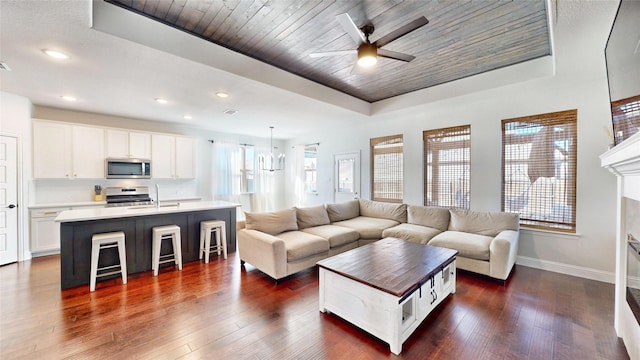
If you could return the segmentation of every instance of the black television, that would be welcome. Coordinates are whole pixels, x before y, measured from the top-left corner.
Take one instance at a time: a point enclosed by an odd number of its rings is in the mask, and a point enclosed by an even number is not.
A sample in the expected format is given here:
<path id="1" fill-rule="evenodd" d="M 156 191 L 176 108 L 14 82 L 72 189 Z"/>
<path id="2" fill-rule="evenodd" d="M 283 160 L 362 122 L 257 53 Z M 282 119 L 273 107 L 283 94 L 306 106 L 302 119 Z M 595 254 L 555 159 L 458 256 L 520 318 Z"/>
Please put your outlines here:
<path id="1" fill-rule="evenodd" d="M 605 55 L 612 115 L 612 133 L 614 146 L 640 131 L 640 0 L 621 0 L 618 9 L 605 49 Z"/>

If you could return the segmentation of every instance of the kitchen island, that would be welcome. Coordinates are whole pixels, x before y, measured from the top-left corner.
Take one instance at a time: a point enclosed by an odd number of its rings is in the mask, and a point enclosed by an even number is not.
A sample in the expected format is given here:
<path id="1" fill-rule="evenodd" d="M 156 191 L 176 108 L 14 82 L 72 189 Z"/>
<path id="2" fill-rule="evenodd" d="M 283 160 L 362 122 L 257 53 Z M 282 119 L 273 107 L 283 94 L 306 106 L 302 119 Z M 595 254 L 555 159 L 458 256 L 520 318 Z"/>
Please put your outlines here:
<path id="1" fill-rule="evenodd" d="M 169 225 L 178 225 L 181 231 L 182 261 L 186 262 L 198 260 L 200 232 L 200 222 L 207 220 L 225 220 L 226 226 L 227 252 L 234 252 L 236 247 L 236 209 L 240 204 L 222 201 L 198 201 L 179 203 L 161 203 L 160 206 L 153 205 L 83 209 L 63 211 L 55 220 L 60 223 L 61 286 L 64 289 L 89 283 L 91 250 L 91 237 L 96 233 L 123 231 L 125 235 L 127 269 L 129 274 L 150 271 L 151 265 L 152 228 L 156 226 Z M 99 265 L 118 263 L 117 250 L 101 252 Z M 168 247 L 163 250 L 163 254 L 169 252 Z"/>

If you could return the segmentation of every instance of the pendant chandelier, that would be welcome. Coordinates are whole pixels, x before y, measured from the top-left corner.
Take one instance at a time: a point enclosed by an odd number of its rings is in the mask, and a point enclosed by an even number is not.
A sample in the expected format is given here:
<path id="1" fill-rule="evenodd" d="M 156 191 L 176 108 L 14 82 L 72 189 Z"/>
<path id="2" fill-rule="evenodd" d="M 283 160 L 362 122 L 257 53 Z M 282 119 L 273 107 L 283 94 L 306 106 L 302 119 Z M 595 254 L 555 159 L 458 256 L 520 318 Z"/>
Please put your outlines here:
<path id="1" fill-rule="evenodd" d="M 270 125 L 270 154 L 266 157 L 263 153 L 258 156 L 259 163 L 259 167 L 261 171 L 268 171 L 272 172 L 282 170 L 284 170 L 285 160 L 285 156 L 283 152 L 275 156 L 275 149 L 276 149 L 273 145 L 273 131 L 274 127 Z"/>

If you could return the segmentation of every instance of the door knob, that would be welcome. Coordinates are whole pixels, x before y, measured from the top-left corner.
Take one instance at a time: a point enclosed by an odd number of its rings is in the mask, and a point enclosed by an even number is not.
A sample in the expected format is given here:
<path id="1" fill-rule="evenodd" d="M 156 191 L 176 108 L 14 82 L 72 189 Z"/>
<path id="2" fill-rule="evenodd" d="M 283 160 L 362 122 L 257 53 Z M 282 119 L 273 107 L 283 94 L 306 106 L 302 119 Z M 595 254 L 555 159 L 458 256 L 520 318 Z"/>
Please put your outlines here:
<path id="1" fill-rule="evenodd" d="M 12 204 L 11 204 L 7 206 L 7 208 L 12 209 L 16 207 L 16 205 Z"/>

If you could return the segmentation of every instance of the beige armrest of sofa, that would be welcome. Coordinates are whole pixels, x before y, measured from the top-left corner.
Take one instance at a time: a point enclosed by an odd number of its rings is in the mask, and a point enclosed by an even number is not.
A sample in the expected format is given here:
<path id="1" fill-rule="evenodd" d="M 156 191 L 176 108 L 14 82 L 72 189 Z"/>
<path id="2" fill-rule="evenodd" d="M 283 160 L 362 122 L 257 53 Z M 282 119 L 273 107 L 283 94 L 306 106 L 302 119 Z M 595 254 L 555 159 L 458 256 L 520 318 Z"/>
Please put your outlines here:
<path id="1" fill-rule="evenodd" d="M 490 242 L 490 276 L 499 279 L 506 280 L 516 260 L 518 247 L 519 235 L 519 231 L 513 230 L 503 230 Z"/>
<path id="2" fill-rule="evenodd" d="M 286 274 L 287 257 L 285 243 L 282 239 L 257 230 L 243 229 L 237 232 L 238 244 L 238 250 L 241 260 L 247 262 L 273 278 L 278 279 L 284 277 Z"/>

